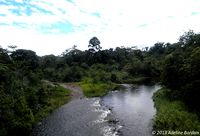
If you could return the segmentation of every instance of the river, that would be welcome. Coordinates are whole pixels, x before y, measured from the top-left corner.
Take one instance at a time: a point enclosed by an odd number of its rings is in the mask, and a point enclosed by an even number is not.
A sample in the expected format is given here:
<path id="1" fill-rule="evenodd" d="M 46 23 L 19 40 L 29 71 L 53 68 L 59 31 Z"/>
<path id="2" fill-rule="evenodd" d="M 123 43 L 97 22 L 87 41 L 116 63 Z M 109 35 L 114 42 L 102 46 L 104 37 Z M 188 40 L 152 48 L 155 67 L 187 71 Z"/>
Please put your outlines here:
<path id="1" fill-rule="evenodd" d="M 101 98 L 84 98 L 74 99 L 69 103 L 64 105 L 56 110 L 46 118 L 41 121 L 33 130 L 31 136 L 121 136 L 151 136 L 152 123 L 152 119 L 156 112 L 152 99 L 153 93 L 160 87 L 157 85 L 150 86 L 140 85 L 138 86 L 134 85 L 128 85 L 124 84 L 122 89 L 116 90 L 111 92 L 107 95 Z"/>

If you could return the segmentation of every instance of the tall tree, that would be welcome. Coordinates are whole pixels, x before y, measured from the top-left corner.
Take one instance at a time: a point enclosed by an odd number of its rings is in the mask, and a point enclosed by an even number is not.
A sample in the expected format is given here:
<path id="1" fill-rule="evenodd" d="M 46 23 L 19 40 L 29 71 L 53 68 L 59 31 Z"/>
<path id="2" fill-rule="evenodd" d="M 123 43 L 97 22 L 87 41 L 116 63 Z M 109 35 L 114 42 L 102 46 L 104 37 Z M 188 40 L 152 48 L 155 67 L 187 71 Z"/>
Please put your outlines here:
<path id="1" fill-rule="evenodd" d="M 100 40 L 96 37 L 94 37 L 90 39 L 89 41 L 89 45 L 88 45 L 90 53 L 91 52 L 96 52 L 102 49 L 102 47 L 100 45 Z"/>

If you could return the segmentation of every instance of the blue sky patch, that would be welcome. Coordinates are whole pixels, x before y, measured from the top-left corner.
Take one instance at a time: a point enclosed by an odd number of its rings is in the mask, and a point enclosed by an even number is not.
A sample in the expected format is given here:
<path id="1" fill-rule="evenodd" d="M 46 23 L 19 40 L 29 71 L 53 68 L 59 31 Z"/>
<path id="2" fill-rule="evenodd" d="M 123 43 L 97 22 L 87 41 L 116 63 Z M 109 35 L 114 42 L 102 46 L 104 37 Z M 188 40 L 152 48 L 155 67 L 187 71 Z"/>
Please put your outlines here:
<path id="1" fill-rule="evenodd" d="M 19 2 L 18 2 L 11 0 L 7 1 L 2 1 L 0 2 L 0 6 L 6 6 L 8 7 L 8 11 L 9 11 L 13 14 L 19 16 L 23 15 L 23 13 L 27 15 L 27 16 L 31 16 L 34 12 L 33 9 L 34 9 L 40 12 L 45 14 L 49 14 L 53 15 L 53 13 L 52 12 L 48 10 L 38 6 L 39 5 L 34 5 L 30 4 L 30 2 L 26 0 L 27 1 Z M 14 8 L 10 8 L 9 10 L 9 6 L 14 6 Z"/>
<path id="2" fill-rule="evenodd" d="M 97 17 L 101 17 L 100 14 L 101 13 L 95 12 L 93 13 L 92 14 L 92 15 Z"/>
<path id="3" fill-rule="evenodd" d="M 28 28 L 29 26 L 29 25 L 23 22 L 12 22 L 12 26 L 18 27 L 23 29 L 24 28 Z"/>
<path id="4" fill-rule="evenodd" d="M 197 12 L 192 12 L 191 15 L 196 15 L 200 13 Z"/>
<path id="5" fill-rule="evenodd" d="M 22 14 L 20 10 L 21 9 L 9 9 L 10 12 L 15 15 L 19 16 L 23 15 Z"/>
<path id="6" fill-rule="evenodd" d="M 0 5 L 4 5 L 8 6 L 9 4 L 10 3 L 0 1 Z"/>
<path id="7" fill-rule="evenodd" d="M 25 12 L 27 13 L 25 14 L 29 16 L 32 15 L 32 11 L 33 12 L 30 7 L 27 7 Z"/>
<path id="8" fill-rule="evenodd" d="M 16 7 L 22 6 L 22 7 L 26 5 L 26 3 L 24 2 L 20 3 L 22 2 L 16 2 L 15 0 L 12 0 L 4 2 L 6 6 L 7 5 L 11 5 L 18 6 Z"/>
<path id="9" fill-rule="evenodd" d="M 2 43 L 13 42 L 20 43 L 25 47 L 33 47 L 35 50 L 35 42 L 37 42 L 38 46 L 45 45 L 51 45 L 54 52 L 58 48 L 56 45 L 54 50 L 55 39 L 58 39 L 61 48 L 66 46 L 66 44 L 76 44 L 82 45 L 85 40 L 83 39 L 95 35 L 99 35 L 103 41 L 105 46 L 126 45 L 126 44 L 130 45 L 134 44 L 139 45 L 154 45 L 153 41 L 173 42 L 178 39 L 176 35 L 183 31 L 187 31 L 189 29 L 196 31 L 200 28 L 200 23 L 198 23 L 200 16 L 199 8 L 194 5 L 200 5 L 200 0 L 183 1 L 180 6 L 173 6 L 178 3 L 176 1 L 166 1 L 165 5 L 164 7 L 162 2 L 149 2 L 147 6 L 144 7 L 142 3 L 138 1 L 133 1 L 129 0 L 122 6 L 123 0 L 106 2 L 102 3 L 101 0 L 94 1 L 88 0 L 81 1 L 71 0 L 0 0 L 0 27 L 3 28 L 0 32 L 1 38 L 0 39 Z M 26 38 L 30 35 L 34 37 L 34 42 Z M 62 40 L 63 35 L 70 40 Z M 178 27 L 170 24 L 176 24 L 183 24 Z M 162 7 L 162 10 L 158 11 L 157 7 Z M 182 8 L 189 6 L 190 7 L 186 10 Z M 46 38 L 50 40 L 43 41 L 43 38 Z M 37 50 L 42 51 L 39 46 Z M 122 39 L 116 42 L 116 39 Z M 170 8 L 170 12 L 166 12 Z M 145 11 L 140 9 L 145 8 Z M 20 37 L 15 36 L 20 34 Z M 115 8 L 112 8 L 114 4 Z M 166 35 L 162 35 L 164 32 Z M 149 34 L 153 34 L 150 37 Z M 70 37 L 78 37 L 76 38 L 72 38 Z"/>
<path id="10" fill-rule="evenodd" d="M 8 1 L 2 1 L 1 0 L 0 5 L 11 6 L 9 5 L 19 6 L 23 6 L 25 4 L 17 2 L 12 0 Z"/>
<path id="11" fill-rule="evenodd" d="M 50 11 L 43 8 L 39 7 L 36 5 L 31 5 L 31 8 L 35 8 L 37 10 L 42 13 L 53 15 L 54 14 Z"/>
<path id="12" fill-rule="evenodd" d="M 74 4 L 73 0 L 66 0 L 69 2 L 73 4 Z"/>
<path id="13" fill-rule="evenodd" d="M 57 9 L 63 14 L 67 13 L 66 12 L 66 11 L 60 8 Z"/>
<path id="14" fill-rule="evenodd" d="M 0 26 L 8 26 L 8 24 L 0 22 Z"/>
<path id="15" fill-rule="evenodd" d="M 4 16 L 3 17 L 7 15 L 5 14 L 0 13 L 0 16 Z"/>
<path id="16" fill-rule="evenodd" d="M 48 25 L 47 23 L 47 25 L 45 24 L 41 26 L 40 25 L 40 30 L 44 33 L 54 33 L 56 32 L 53 30 L 55 30 L 59 31 L 55 33 L 64 33 L 67 34 L 65 33 L 70 33 L 74 32 L 74 26 L 70 23 L 66 21 L 67 22 L 56 22 L 58 23 Z"/>

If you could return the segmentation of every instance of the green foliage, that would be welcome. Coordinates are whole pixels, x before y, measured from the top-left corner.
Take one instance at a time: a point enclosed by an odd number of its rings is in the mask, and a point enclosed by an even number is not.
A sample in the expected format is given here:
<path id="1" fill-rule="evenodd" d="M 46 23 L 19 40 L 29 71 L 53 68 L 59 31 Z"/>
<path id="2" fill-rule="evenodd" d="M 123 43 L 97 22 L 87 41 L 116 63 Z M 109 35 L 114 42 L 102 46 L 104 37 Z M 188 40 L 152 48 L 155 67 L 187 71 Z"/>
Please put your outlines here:
<path id="1" fill-rule="evenodd" d="M 38 57 L 35 52 L 34 52 L 30 50 L 19 49 L 15 51 L 11 54 L 12 59 L 15 61 L 17 67 L 22 68 L 26 66 L 29 69 L 33 70 L 38 67 L 39 63 Z"/>
<path id="2" fill-rule="evenodd" d="M 179 131 L 200 131 L 200 122 L 196 114 L 189 112 L 182 101 L 174 100 L 170 100 L 168 94 L 171 93 L 171 90 L 163 89 L 161 89 L 155 93 L 153 97 L 153 98 L 157 111 L 156 115 L 154 119 L 154 130 L 158 130 Z"/>
<path id="3" fill-rule="evenodd" d="M 150 80 L 152 80 L 148 77 L 137 76 L 129 78 L 126 80 L 126 83 L 135 84 L 143 84 L 150 83 Z"/>
<path id="4" fill-rule="evenodd" d="M 89 78 L 85 78 L 82 82 L 78 83 L 81 87 L 83 90 L 84 95 L 88 97 L 97 97 L 106 95 L 108 92 L 109 91 L 114 89 L 118 87 L 118 85 L 113 83 L 106 83 L 93 81 L 93 79 Z"/>
<path id="5" fill-rule="evenodd" d="M 89 49 L 91 52 L 99 51 L 102 47 L 100 46 L 100 42 L 98 38 L 96 37 L 94 37 L 90 39 L 88 47 L 92 47 Z"/>
<path id="6" fill-rule="evenodd" d="M 181 86 L 182 82 L 182 77 L 185 75 L 180 75 L 182 74 L 178 71 L 180 71 L 180 66 L 181 68 L 184 63 L 184 59 L 182 55 L 178 54 L 171 54 L 167 56 L 164 62 L 164 66 L 162 67 L 164 67 L 162 75 L 163 83 L 168 87 L 174 89 L 176 89 Z"/>
<path id="7" fill-rule="evenodd" d="M 64 87 L 58 86 L 54 86 L 54 87 L 44 84 L 43 84 L 40 89 L 36 90 L 33 88 L 24 88 L 15 93 L 15 95 L 7 94 L 6 95 L 6 91 L 1 88 L 0 93 L 0 109 L 1 113 L 0 120 L 1 120 L 0 125 L 1 129 L 0 134 L 3 135 L 17 135 L 15 136 L 22 135 L 29 135 L 33 125 L 39 121 L 55 109 L 68 101 L 70 97 L 70 91 L 63 88 Z"/>
<path id="8" fill-rule="evenodd" d="M 41 70 L 39 70 L 38 56 L 32 51 L 26 50 L 19 50 L 13 51 L 10 56 L 4 49 L 0 49 L 0 59 L 1 57 L 0 64 L 0 114 L 1 112 L 0 119 L 0 135 L 5 136 L 25 136 L 29 135 L 33 125 L 40 120 L 50 112 L 65 102 L 69 99 L 69 91 L 64 90 L 62 87 L 58 86 L 52 87 L 48 86 L 41 82 Z"/>
<path id="9" fill-rule="evenodd" d="M 7 54 L 7 50 L 4 49 L 0 47 L 0 65 L 1 63 L 8 64 L 11 62 L 9 55 Z"/>
<path id="10" fill-rule="evenodd" d="M 42 79 L 58 82 L 79 82 L 84 91 L 84 94 L 89 97 L 100 96 L 105 95 L 108 91 L 116 87 L 116 83 L 143 83 L 155 81 L 162 81 L 162 85 L 174 91 L 165 91 L 168 98 L 166 100 L 164 94 L 162 99 L 155 97 L 155 101 L 159 101 L 162 105 L 157 104 L 157 108 L 161 107 L 156 118 L 158 126 L 168 125 L 167 127 L 172 129 L 178 127 L 181 123 L 185 125 L 179 129 L 196 127 L 191 124 L 191 119 L 198 127 L 198 123 L 193 120 L 197 118 L 192 114 L 187 112 L 187 107 L 189 111 L 197 113 L 200 118 L 200 110 L 199 106 L 200 90 L 199 86 L 200 82 L 200 35 L 190 31 L 180 37 L 179 42 L 171 44 L 169 43 L 157 43 L 148 50 L 140 50 L 136 48 L 130 48 L 120 47 L 101 50 L 100 41 L 94 36 L 89 42 L 90 49 L 83 51 L 76 49 L 76 46 L 66 50 L 61 56 L 48 55 L 41 57 L 37 56 L 35 52 L 21 49 L 15 50 L 14 46 L 11 52 L 0 47 L 0 110 L 1 114 L 0 119 L 0 135 L 27 135 L 34 123 L 46 115 L 69 98 L 69 91 L 65 91 L 62 87 L 58 86 L 52 87 L 41 82 Z M 174 123 L 170 124 L 174 119 Z"/>
<path id="11" fill-rule="evenodd" d="M 53 87 L 49 86 L 50 85 L 45 85 L 45 87 L 43 91 L 42 89 L 39 93 L 41 106 L 39 110 L 35 115 L 35 118 L 36 122 L 39 121 L 46 116 L 55 109 L 59 107 L 69 101 L 70 97 L 70 90 L 66 90 L 66 89 L 59 85 L 57 85 Z"/>
<path id="12" fill-rule="evenodd" d="M 133 58 L 130 63 L 127 63 L 127 66 L 126 64 L 124 68 L 126 72 L 127 70 L 129 74 L 130 73 L 132 75 L 140 75 L 142 70 L 143 64 L 139 59 L 135 58 Z"/>
<path id="13" fill-rule="evenodd" d="M 155 56 L 156 57 L 161 57 L 165 51 L 165 47 L 164 43 L 157 43 L 152 47 L 150 48 L 149 53 Z"/>
<path id="14" fill-rule="evenodd" d="M 180 45 L 182 46 L 177 46 L 175 50 L 165 57 L 163 64 L 162 79 L 163 84 L 167 87 L 173 90 L 176 90 L 176 93 L 172 93 L 176 96 L 174 98 L 181 100 L 185 103 L 190 110 L 194 111 L 200 115 L 200 109 L 198 104 L 198 100 L 200 96 L 199 87 L 198 85 L 200 82 L 200 52 L 199 42 L 200 34 L 194 34 L 193 32 L 189 32 L 180 37 Z"/>
<path id="15" fill-rule="evenodd" d="M 12 132 L 10 133 L 17 135 L 25 135 L 29 134 L 30 130 L 32 129 L 32 125 L 34 122 L 34 117 L 32 111 L 28 106 L 26 100 L 27 99 L 23 96 L 19 96 L 19 97 L 15 99 L 16 101 L 14 104 L 14 108 L 15 118 L 11 128 Z"/>

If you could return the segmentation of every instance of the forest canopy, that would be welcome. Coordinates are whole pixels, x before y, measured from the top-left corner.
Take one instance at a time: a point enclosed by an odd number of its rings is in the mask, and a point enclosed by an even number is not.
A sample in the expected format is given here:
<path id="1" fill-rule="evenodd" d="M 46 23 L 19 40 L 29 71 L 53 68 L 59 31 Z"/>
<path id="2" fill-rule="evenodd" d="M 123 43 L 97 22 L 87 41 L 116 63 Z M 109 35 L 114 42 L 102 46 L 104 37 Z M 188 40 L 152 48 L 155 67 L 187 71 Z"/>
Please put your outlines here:
<path id="1" fill-rule="evenodd" d="M 75 46 L 69 50 L 66 50 L 61 56 L 47 55 L 39 57 L 34 51 L 14 48 L 11 50 L 0 48 L 0 129 L 0 135 L 4 136 L 9 135 L 28 135 L 30 132 L 33 126 L 37 121 L 37 114 L 48 102 L 48 98 L 51 92 L 52 88 L 42 82 L 42 80 L 46 80 L 54 82 L 77 82 L 86 81 L 92 83 L 142 83 L 159 82 L 166 87 L 172 90 L 168 95 L 170 99 L 177 99 L 183 101 L 187 106 L 189 110 L 196 113 L 200 116 L 200 108 L 198 104 L 200 96 L 200 62 L 200 34 L 189 31 L 180 37 L 179 41 L 175 43 L 157 43 L 153 46 L 142 50 L 135 48 L 118 47 L 114 49 L 113 48 L 101 50 L 100 41 L 96 36 L 89 40 L 89 49 L 84 51 L 79 50 Z"/>

